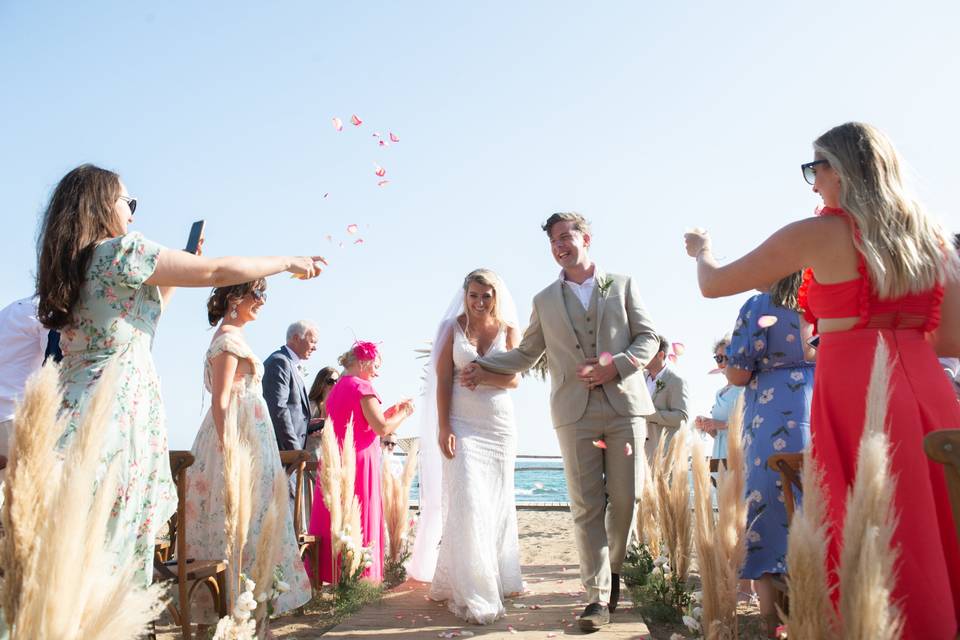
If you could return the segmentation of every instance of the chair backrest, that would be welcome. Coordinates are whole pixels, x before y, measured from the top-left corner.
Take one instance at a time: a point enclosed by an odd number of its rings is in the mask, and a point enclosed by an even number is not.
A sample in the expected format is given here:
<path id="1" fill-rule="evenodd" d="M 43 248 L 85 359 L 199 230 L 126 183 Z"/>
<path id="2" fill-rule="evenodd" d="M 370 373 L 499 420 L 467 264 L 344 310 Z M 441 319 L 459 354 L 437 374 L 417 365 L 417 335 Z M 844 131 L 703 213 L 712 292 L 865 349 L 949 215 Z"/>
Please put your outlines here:
<path id="1" fill-rule="evenodd" d="M 944 429 L 929 433 L 924 439 L 924 448 L 927 455 L 930 459 L 944 465 L 945 469 L 945 475 L 957 534 L 960 539 L 960 429 Z"/>
<path id="2" fill-rule="evenodd" d="M 286 450 L 280 452 L 280 459 L 286 471 L 288 477 L 295 475 L 296 483 L 294 502 L 294 529 L 298 535 L 305 532 L 303 525 L 303 510 L 304 472 L 307 465 L 311 460 L 316 466 L 316 461 L 308 451 L 302 450 Z"/>
<path id="3" fill-rule="evenodd" d="M 186 493 L 186 469 L 196 461 L 193 455 L 190 451 L 171 450 L 169 454 L 172 476 L 177 490 L 178 502 L 177 510 L 170 527 L 170 539 L 176 555 L 178 585 L 180 592 L 180 602 L 186 602 L 187 594 L 187 560 L 185 547 L 186 541 L 186 515 L 185 511 Z"/>
<path id="4" fill-rule="evenodd" d="M 781 488 L 784 494 L 784 501 L 788 524 L 792 519 L 796 502 L 795 491 L 802 494 L 802 485 L 801 474 L 803 462 L 803 453 L 781 453 L 769 456 L 767 460 L 768 467 L 778 472 L 781 479 Z"/>

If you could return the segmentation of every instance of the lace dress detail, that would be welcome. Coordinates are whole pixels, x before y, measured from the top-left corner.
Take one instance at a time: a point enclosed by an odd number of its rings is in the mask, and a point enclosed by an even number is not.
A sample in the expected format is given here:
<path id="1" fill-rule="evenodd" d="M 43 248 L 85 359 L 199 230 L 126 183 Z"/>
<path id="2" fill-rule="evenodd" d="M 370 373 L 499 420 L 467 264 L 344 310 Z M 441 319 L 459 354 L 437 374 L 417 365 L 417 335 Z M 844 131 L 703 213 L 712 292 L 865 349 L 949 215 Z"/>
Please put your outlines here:
<path id="1" fill-rule="evenodd" d="M 442 489 L 443 531 L 430 597 L 436 600 L 447 600 L 448 609 L 461 619 L 480 624 L 490 623 L 504 615 L 503 595 L 523 591 L 514 495 L 515 423 L 512 400 L 506 390 L 483 385 L 472 391 L 454 382 L 449 420 L 456 439 L 456 455 L 452 461 L 444 458 Z M 477 350 L 457 324 L 453 336 L 454 380 L 464 367 L 478 357 Z M 506 351 L 506 332 L 502 329 L 487 353 Z"/>
<path id="2" fill-rule="evenodd" d="M 204 384 L 208 392 L 212 390 L 211 360 L 224 352 L 229 352 L 250 363 L 255 373 L 237 376 L 233 384 L 230 403 L 237 414 L 237 424 L 240 436 L 249 442 L 262 477 L 255 483 L 250 528 L 242 560 L 242 571 L 252 571 L 264 518 L 273 495 L 270 479 L 278 472 L 283 473 L 276 438 L 262 394 L 263 365 L 240 336 L 225 332 L 214 339 L 206 355 L 204 365 Z M 212 412 L 208 410 L 191 449 L 196 461 L 187 470 L 187 486 L 185 510 L 187 521 L 186 545 L 188 557 L 201 558 L 225 558 L 225 521 L 223 455 Z M 299 555 L 288 501 L 283 502 L 285 522 L 277 568 L 291 589 L 280 595 L 274 605 L 274 611 L 278 613 L 299 607 L 309 601 L 311 594 L 310 584 Z M 218 617 L 208 591 L 202 588 L 196 595 L 193 607 L 193 620 L 198 623 L 216 623 Z M 228 593 L 228 602 L 234 603 L 237 593 Z"/>

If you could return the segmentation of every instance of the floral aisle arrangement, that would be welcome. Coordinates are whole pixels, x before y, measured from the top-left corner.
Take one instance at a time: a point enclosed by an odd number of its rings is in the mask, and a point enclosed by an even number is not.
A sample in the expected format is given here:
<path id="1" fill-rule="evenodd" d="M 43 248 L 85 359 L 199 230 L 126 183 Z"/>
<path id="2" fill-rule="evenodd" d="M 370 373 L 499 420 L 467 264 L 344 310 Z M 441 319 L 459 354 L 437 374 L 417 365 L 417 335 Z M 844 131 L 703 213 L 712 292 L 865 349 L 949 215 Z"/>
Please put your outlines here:
<path id="1" fill-rule="evenodd" d="M 55 447 L 66 426 L 57 416 L 61 403 L 56 365 L 47 365 L 28 382 L 22 403 L 18 406 L 14 422 L 14 445 L 10 452 L 1 517 L 5 534 L 0 542 L 0 559 L 5 573 L 0 592 L 5 621 L 11 638 L 37 640 L 115 640 L 141 637 L 163 608 L 165 587 L 156 584 L 144 589 L 134 578 L 136 568 L 132 560 L 125 565 L 114 568 L 116 557 L 104 546 L 109 516 L 119 490 L 116 462 L 101 470 L 101 453 L 106 434 L 112 425 L 113 392 L 118 383 L 116 367 L 108 365 L 99 382 L 98 389 L 84 413 L 77 435 L 61 454 Z"/>
<path id="2" fill-rule="evenodd" d="M 382 496 L 387 542 L 387 551 L 384 563 L 384 574 L 388 584 L 398 584 L 406 580 L 406 571 L 404 566 L 410 555 L 409 533 L 414 521 L 409 512 L 409 500 L 410 488 L 417 469 L 418 445 L 414 443 L 407 454 L 402 474 L 398 478 L 386 463 L 382 467 Z"/>

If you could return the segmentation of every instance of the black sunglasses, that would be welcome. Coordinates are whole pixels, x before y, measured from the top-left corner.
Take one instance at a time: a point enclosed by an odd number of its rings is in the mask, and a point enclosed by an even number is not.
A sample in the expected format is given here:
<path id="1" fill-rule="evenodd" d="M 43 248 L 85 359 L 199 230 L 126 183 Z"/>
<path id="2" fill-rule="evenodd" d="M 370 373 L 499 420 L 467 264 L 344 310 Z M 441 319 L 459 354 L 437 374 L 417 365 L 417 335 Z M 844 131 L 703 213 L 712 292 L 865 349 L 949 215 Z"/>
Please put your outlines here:
<path id="1" fill-rule="evenodd" d="M 815 181 L 816 171 L 815 167 L 820 164 L 829 164 L 827 160 L 823 159 L 801 164 L 802 173 L 805 180 L 808 184 L 813 185 Z"/>
<path id="2" fill-rule="evenodd" d="M 259 302 L 265 302 L 267 298 L 267 295 L 265 291 L 256 289 L 250 292 L 253 299 Z"/>
<path id="3" fill-rule="evenodd" d="M 721 364 L 726 361 L 727 361 L 727 356 L 720 354 L 714 354 L 714 359 L 717 364 Z"/>
<path id="4" fill-rule="evenodd" d="M 338 380 L 338 378 L 333 377 L 329 377 L 323 382 L 328 385 L 335 385 Z"/>
<path id="5" fill-rule="evenodd" d="M 397 443 L 393 441 L 385 441 L 384 440 L 383 445 L 390 448 L 394 448 L 395 447 Z"/>
<path id="6" fill-rule="evenodd" d="M 137 199 L 132 197 L 126 196 L 121 196 L 118 198 L 128 203 L 129 208 L 132 215 L 137 207 Z"/>

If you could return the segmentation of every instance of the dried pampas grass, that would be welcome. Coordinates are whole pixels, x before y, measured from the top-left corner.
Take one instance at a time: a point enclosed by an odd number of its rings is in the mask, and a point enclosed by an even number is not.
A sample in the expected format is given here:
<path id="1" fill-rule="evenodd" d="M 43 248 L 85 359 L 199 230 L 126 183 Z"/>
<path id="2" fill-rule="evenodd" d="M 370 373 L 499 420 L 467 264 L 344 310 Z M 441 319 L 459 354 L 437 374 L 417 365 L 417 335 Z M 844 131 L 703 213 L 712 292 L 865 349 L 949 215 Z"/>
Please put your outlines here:
<path id="1" fill-rule="evenodd" d="M 822 472 L 813 457 L 808 450 L 804 453 L 803 472 L 803 503 L 792 519 L 789 527 L 786 563 L 790 570 L 786 578 L 789 589 L 790 603 L 789 613 L 781 613 L 790 634 L 798 638 L 813 640 L 829 640 L 837 637 L 838 623 L 830 595 L 830 588 L 826 568 L 826 555 L 828 527 L 822 485 Z"/>
<path id="2" fill-rule="evenodd" d="M 641 498 L 637 506 L 636 524 L 638 540 L 642 544 L 646 544 L 654 558 L 659 557 L 661 553 L 660 533 L 657 520 L 658 507 L 657 490 L 657 479 L 661 474 L 663 453 L 662 440 L 655 454 L 652 466 L 648 461 L 642 450 L 636 453 L 641 459 L 641 465 L 643 466 L 644 482 L 641 493 Z"/>
<path id="3" fill-rule="evenodd" d="M 693 454 L 694 505 L 696 516 L 695 541 L 702 585 L 702 623 L 707 640 L 725 640 L 737 638 L 738 626 L 736 613 L 739 572 L 745 558 L 746 502 L 744 498 L 745 473 L 742 434 L 743 402 L 742 395 L 732 410 L 728 424 L 728 438 L 727 467 L 718 469 L 717 490 L 718 511 L 715 519 L 713 511 L 710 475 L 706 451 L 701 443 Z"/>
<path id="4" fill-rule="evenodd" d="M 845 638 L 884 640 L 894 640 L 900 637 L 903 625 L 902 613 L 892 600 L 895 577 L 894 566 L 898 553 L 892 546 L 892 536 L 897 523 L 893 500 L 896 482 L 889 469 L 890 443 L 886 431 L 886 419 L 889 400 L 890 355 L 882 336 L 877 343 L 867 396 L 866 419 L 858 453 L 854 485 L 849 495 L 843 529 L 843 543 L 839 568 L 840 614 Z"/>
<path id="5" fill-rule="evenodd" d="M 684 423 L 676 432 L 671 440 L 662 468 L 655 480 L 657 484 L 657 503 L 662 540 L 666 544 L 671 567 L 680 579 L 686 580 L 689 569 L 692 545 L 689 482 L 688 476 L 689 470 L 690 434 L 689 427 Z M 662 438 L 657 453 L 659 459 L 662 455 Z"/>
<path id="6" fill-rule="evenodd" d="M 355 575 L 363 561 L 362 553 L 363 541 L 359 502 L 355 493 L 356 455 L 352 421 L 347 424 L 344 436 L 342 449 L 337 443 L 332 426 L 323 430 L 321 440 L 323 498 L 330 514 L 330 529 L 332 550 L 335 558 L 345 555 L 348 563 L 346 567 L 340 567 L 340 571 L 346 571 L 348 575 Z"/>
<path id="7" fill-rule="evenodd" d="M 417 456 L 419 449 L 418 445 L 414 444 L 408 453 L 401 478 L 395 477 L 388 464 L 384 464 L 381 471 L 382 481 L 382 493 L 384 517 L 388 539 L 387 556 L 386 561 L 397 562 L 403 552 L 403 548 L 409 528 L 409 494 L 412 481 L 417 469 Z"/>
<path id="8" fill-rule="evenodd" d="M 289 516 L 288 483 L 281 467 L 272 476 L 272 491 L 269 505 L 263 521 L 257 546 L 254 565 L 250 574 L 255 585 L 258 605 L 254 615 L 258 625 L 264 621 L 267 615 L 268 599 L 273 592 L 275 568 L 281 560 L 282 540 L 286 534 L 285 523 Z"/>
<path id="9" fill-rule="evenodd" d="M 319 469 L 323 501 L 330 515 L 330 524 L 334 555 L 339 552 L 338 542 L 339 534 L 342 528 L 343 511 L 340 480 L 341 470 L 341 462 L 339 446 L 333 431 L 331 418 L 330 426 L 321 431 L 320 470 Z"/>
<path id="10" fill-rule="evenodd" d="M 65 422 L 56 418 L 61 399 L 57 386 L 57 367 L 46 366 L 28 382 L 23 402 L 18 408 L 14 423 L 14 447 L 11 452 L 2 518 L 7 534 L 1 543 L 5 574 L 3 589 L 4 612 L 12 637 L 50 640 L 139 638 L 164 606 L 162 586 L 153 585 L 143 590 L 135 576 L 138 567 L 131 561 L 114 572 L 115 556 L 105 545 L 109 518 L 119 491 L 117 461 L 108 464 L 104 476 L 97 481 L 106 432 L 110 428 L 117 369 L 111 364 L 103 372 L 74 437 L 65 450 L 62 462 L 53 448 L 65 428 Z"/>

